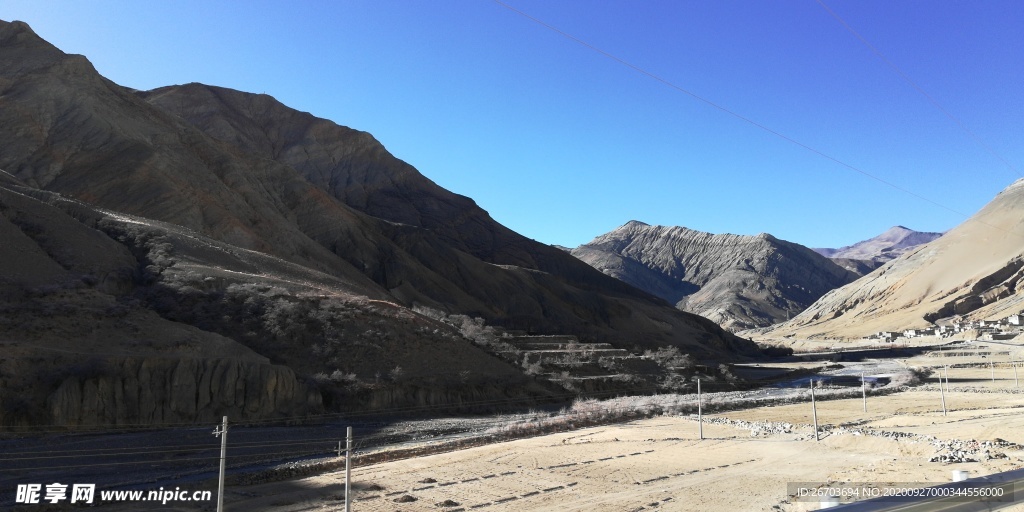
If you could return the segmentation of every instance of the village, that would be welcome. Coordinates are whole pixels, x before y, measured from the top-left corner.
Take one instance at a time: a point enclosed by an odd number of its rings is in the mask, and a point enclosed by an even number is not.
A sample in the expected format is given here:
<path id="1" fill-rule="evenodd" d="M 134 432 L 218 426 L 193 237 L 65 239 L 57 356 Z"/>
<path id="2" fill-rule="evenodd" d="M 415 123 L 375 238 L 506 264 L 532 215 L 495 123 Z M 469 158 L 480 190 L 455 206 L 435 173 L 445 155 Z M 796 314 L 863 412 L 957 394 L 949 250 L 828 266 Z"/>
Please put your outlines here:
<path id="1" fill-rule="evenodd" d="M 1019 313 L 1011 315 L 999 320 L 980 320 L 974 321 L 958 320 L 928 328 L 908 329 L 901 331 L 881 331 L 867 338 L 872 339 L 879 339 L 889 342 L 894 342 L 899 338 L 913 338 L 935 336 L 946 338 L 952 337 L 958 334 L 964 334 L 964 339 L 992 341 L 1013 339 L 1024 331 L 1024 315 Z M 974 337 L 969 336 L 973 331 Z"/>

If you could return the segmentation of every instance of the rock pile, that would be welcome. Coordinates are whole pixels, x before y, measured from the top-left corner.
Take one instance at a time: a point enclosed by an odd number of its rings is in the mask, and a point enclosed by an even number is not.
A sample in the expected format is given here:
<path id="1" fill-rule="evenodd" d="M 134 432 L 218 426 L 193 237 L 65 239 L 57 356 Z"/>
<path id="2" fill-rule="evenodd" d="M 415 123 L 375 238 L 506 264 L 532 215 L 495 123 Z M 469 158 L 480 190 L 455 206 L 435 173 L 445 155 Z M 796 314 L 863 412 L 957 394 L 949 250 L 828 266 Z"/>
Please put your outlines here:
<path id="1" fill-rule="evenodd" d="M 927 443 L 935 447 L 936 454 L 929 458 L 928 462 L 936 462 L 947 464 L 973 462 L 1008 458 L 1006 451 L 1024 451 L 1024 446 L 998 438 L 986 441 L 953 439 L 941 439 L 931 436 L 903 432 L 854 427 L 846 425 L 820 425 L 819 432 L 836 435 L 873 436 L 905 442 L 909 444 Z M 726 418 L 714 417 L 703 420 L 709 424 L 727 425 L 750 430 L 751 437 L 766 436 L 792 433 L 795 428 L 810 426 L 779 422 L 734 420 Z"/>
<path id="2" fill-rule="evenodd" d="M 794 425 L 786 422 L 780 422 L 758 421 L 750 422 L 742 420 L 733 420 L 726 418 L 709 418 L 704 421 L 714 424 L 729 425 L 739 428 L 750 430 L 751 437 L 785 434 L 792 433 Z"/>
<path id="3" fill-rule="evenodd" d="M 953 463 L 974 462 L 995 459 L 1007 458 L 1005 449 L 1022 449 L 1021 445 L 996 438 L 992 441 L 962 440 L 943 440 L 935 439 L 932 443 L 939 453 L 929 459 L 929 462 Z"/>

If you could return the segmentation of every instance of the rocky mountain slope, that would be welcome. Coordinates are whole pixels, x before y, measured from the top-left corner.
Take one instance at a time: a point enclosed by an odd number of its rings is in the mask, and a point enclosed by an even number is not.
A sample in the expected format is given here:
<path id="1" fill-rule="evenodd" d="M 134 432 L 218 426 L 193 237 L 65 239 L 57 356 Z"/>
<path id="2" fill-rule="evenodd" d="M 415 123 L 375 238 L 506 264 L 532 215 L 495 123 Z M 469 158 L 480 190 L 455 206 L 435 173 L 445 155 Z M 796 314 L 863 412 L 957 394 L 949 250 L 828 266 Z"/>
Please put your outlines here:
<path id="1" fill-rule="evenodd" d="M 208 357 L 198 348 L 214 340 L 227 351 L 214 357 L 250 351 L 268 364 L 286 365 L 303 382 L 314 380 L 344 394 L 320 393 L 329 408 L 332 397 L 360 393 L 354 403 L 400 403 L 404 392 L 413 401 L 533 394 L 520 371 L 480 351 L 445 327 L 410 311 L 413 306 L 478 317 L 493 325 L 530 332 L 575 335 L 582 340 L 632 346 L 673 346 L 701 358 L 725 359 L 757 353 L 756 347 L 700 317 L 676 311 L 661 300 L 596 271 L 562 251 L 524 238 L 494 221 L 471 200 L 442 189 L 393 156 L 371 136 L 286 107 L 269 97 L 195 84 L 138 93 L 102 78 L 84 57 L 64 54 L 19 22 L 0 22 L 0 170 L 0 182 L 10 199 L 8 233 L 20 242 L 0 247 L 0 277 L 6 282 L 0 340 L 15 346 L 34 335 L 49 339 L 53 350 L 69 350 L 68 342 L 96 355 L 124 348 L 101 340 L 143 339 L 115 318 L 91 328 L 111 334 L 63 342 L 55 331 L 84 321 L 77 312 L 91 303 L 80 294 L 102 293 L 111 308 L 127 307 L 140 331 L 166 328 L 191 333 L 193 341 L 164 355 Z M 61 231 L 103 242 L 63 243 L 63 236 L 40 235 L 35 218 L 48 215 L 61 219 Z M 72 296 L 42 294 L 32 314 L 14 318 L 20 303 L 37 289 L 65 289 L 74 282 Z M 50 322 L 43 311 L 67 309 L 72 319 Z M 384 383 L 394 384 L 386 399 L 368 397 Z M 82 264 L 91 269 L 85 287 L 76 284 Z M 106 364 L 131 373 L 132 363 Z"/>
<path id="2" fill-rule="evenodd" d="M 342 279 L 270 256 L 219 242 L 179 226 L 102 210 L 36 188 L 0 185 L 0 228 L 6 242 L 0 251 L 0 424 L 125 424 L 207 421 L 227 414 L 240 420 L 316 413 L 343 399 L 349 407 L 441 404 L 476 397 L 541 397 L 550 393 L 451 328 L 388 301 L 383 293 L 363 296 Z"/>
<path id="3" fill-rule="evenodd" d="M 679 227 L 652 226 L 636 221 L 632 221 L 573 250 L 572 254 L 599 270 L 667 300 L 681 309 L 701 315 L 734 330 L 770 325 L 794 316 L 827 291 L 852 281 L 857 276 L 803 246 L 777 239 L 767 234 L 752 236 L 707 233 Z"/>
<path id="4" fill-rule="evenodd" d="M 765 330 L 757 335 L 769 338 L 788 336 L 809 337 L 855 338 L 883 330 L 896 330 L 929 326 L 933 321 L 956 315 L 977 319 L 1000 318 L 1024 309 L 1024 295 L 1019 285 L 1024 269 L 1024 180 L 1018 180 L 1000 193 L 987 205 L 963 223 L 931 242 L 914 248 L 863 278 L 829 293 L 792 320 Z"/>

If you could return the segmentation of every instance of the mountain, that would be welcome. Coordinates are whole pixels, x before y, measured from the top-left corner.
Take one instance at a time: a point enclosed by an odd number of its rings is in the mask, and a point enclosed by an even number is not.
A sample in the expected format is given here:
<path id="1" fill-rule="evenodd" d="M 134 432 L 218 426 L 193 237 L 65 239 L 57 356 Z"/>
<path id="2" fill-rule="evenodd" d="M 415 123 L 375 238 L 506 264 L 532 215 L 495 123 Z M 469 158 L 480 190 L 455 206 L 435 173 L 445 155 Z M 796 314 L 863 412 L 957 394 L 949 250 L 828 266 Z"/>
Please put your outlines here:
<path id="1" fill-rule="evenodd" d="M 918 232 L 902 226 L 894 226 L 876 237 L 837 249 L 819 248 L 812 249 L 824 256 L 834 259 L 866 260 L 882 263 L 896 258 L 917 246 L 928 243 L 940 237 L 943 233 L 923 232 Z"/>
<path id="2" fill-rule="evenodd" d="M 856 276 L 808 248 L 764 234 L 753 236 L 707 233 L 680 227 L 651 226 L 637 221 L 632 221 L 573 250 L 572 254 L 600 271 L 660 297 L 682 309 L 708 318 L 733 331 L 774 324 L 798 313 L 828 291 L 854 280 Z"/>
<path id="3" fill-rule="evenodd" d="M 1024 309 L 1024 297 L 1018 284 L 1024 275 L 1024 180 L 1018 180 L 1000 193 L 987 205 L 963 223 L 931 242 L 914 248 L 859 280 L 828 293 L 791 321 L 764 330 L 757 335 L 772 338 L 787 336 L 845 338 L 856 338 L 880 331 L 924 327 L 939 319 L 960 315 L 976 319 L 1000 318 Z"/>
<path id="4" fill-rule="evenodd" d="M 867 259 L 837 258 L 830 258 L 834 263 L 858 276 L 863 276 L 873 271 L 885 263 L 879 261 Z"/>
<path id="5" fill-rule="evenodd" d="M 109 254 L 112 266 L 129 274 L 101 292 L 133 313 L 216 342 L 293 371 L 297 382 L 308 382 L 316 375 L 337 375 L 332 383 L 366 382 L 355 402 L 389 407 L 403 400 L 457 403 L 467 397 L 492 398 L 534 393 L 520 371 L 464 343 L 441 343 L 455 334 L 411 310 L 416 307 L 481 318 L 490 325 L 536 333 L 563 334 L 619 346 L 676 347 L 699 358 L 722 360 L 757 354 L 756 346 L 697 316 L 679 312 L 661 300 L 596 271 L 561 250 L 528 239 L 500 225 L 470 199 L 443 189 L 391 154 L 370 135 L 288 108 L 270 97 L 197 84 L 134 92 L 100 76 L 85 57 L 62 53 L 20 22 L 0 22 L 0 170 L 0 184 L 12 200 L 28 204 L 11 217 L 10 236 L 20 231 L 25 247 L 1 252 L 0 268 L 10 269 L 2 311 L 18 311 L 18 301 L 32 299 L 38 312 L 51 311 L 62 293 L 38 290 L 69 290 L 67 270 L 83 263 L 72 256 L 81 251 L 39 231 L 32 219 L 48 211 L 67 226 L 76 221 L 110 247 L 89 253 L 101 265 Z M 46 323 L 14 320 L 1 322 L 0 339 L 14 342 L 45 334 Z M 91 274 L 68 300 L 69 315 L 89 304 L 77 294 L 90 294 L 107 278 Z M 131 376 L 137 362 L 105 361 L 109 386 Z M 131 356 L 135 350 L 91 340 L 77 349 L 101 356 L 107 350 Z M 41 251 L 61 255 L 53 265 L 23 266 L 17 259 Z M 130 329 L 103 339 L 137 339 L 130 327 L 111 319 L 107 329 Z M 167 355 L 198 354 L 195 343 Z M 404 391 L 378 389 L 382 381 L 404 386 Z M 52 350 L 70 350 L 66 344 L 51 336 Z M 133 328 L 149 330 L 141 319 Z"/>
<path id="6" fill-rule="evenodd" d="M 361 295 L 345 280 L 270 256 L 219 242 L 176 225 L 102 210 L 36 188 L 0 185 L 0 229 L 6 242 L 0 253 L 0 344 L 4 357 L 0 364 L 0 425 L 34 417 L 43 423 L 74 424 L 212 421 L 226 413 L 239 420 L 304 414 L 324 409 L 324 399 L 336 398 L 310 376 L 339 372 L 358 393 L 344 393 L 353 403 L 379 401 L 396 391 L 356 385 L 383 369 L 404 368 L 402 382 L 430 382 L 438 377 L 431 367 L 443 366 L 454 375 L 467 371 L 466 383 L 448 380 L 421 387 L 472 390 L 503 383 L 502 396 L 544 395 L 544 390 L 525 380 L 518 371 L 452 331 L 383 299 L 384 294 Z"/>

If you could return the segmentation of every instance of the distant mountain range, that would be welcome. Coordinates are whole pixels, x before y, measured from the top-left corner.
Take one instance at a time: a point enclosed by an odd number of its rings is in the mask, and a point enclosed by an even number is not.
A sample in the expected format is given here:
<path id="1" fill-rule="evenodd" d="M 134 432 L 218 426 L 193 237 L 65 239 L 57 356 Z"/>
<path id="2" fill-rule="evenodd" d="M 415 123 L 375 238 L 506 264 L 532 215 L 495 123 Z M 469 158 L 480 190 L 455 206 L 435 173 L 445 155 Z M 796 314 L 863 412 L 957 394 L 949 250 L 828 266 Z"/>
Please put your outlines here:
<path id="1" fill-rule="evenodd" d="M 18 422 L 33 414 L 49 414 L 37 405 L 52 402 L 67 421 L 124 422 L 177 419 L 188 421 L 234 407 L 251 417 L 289 413 L 315 402 L 306 389 L 318 374 L 334 382 L 393 383 L 369 388 L 358 397 L 362 406 L 385 407 L 408 403 L 444 403 L 545 393 L 520 371 L 467 342 L 442 343 L 454 335 L 411 309 L 424 308 L 481 318 L 489 324 L 523 332 L 574 335 L 583 340 L 631 347 L 676 347 L 699 358 L 727 360 L 759 353 L 755 345 L 696 315 L 678 311 L 660 299 L 599 272 L 562 251 L 528 239 L 499 224 L 469 198 L 446 191 L 391 154 L 370 135 L 288 108 L 270 97 L 193 83 L 135 92 L 101 77 L 85 57 L 62 53 L 20 22 L 0 22 L 0 170 L 0 229 L 4 230 L 0 259 L 0 336 L 4 349 L 39 358 L 33 346 L 47 354 L 89 354 L 96 361 L 83 370 L 75 360 L 52 361 L 46 386 L 32 381 L 14 359 L 5 359 L 0 372 L 0 410 L 18 411 Z M 255 396 L 227 404 L 230 382 L 212 391 L 210 380 L 219 367 L 208 361 L 204 347 L 221 347 L 208 355 L 248 366 L 231 374 L 255 388 L 282 385 L 279 403 Z M 167 387 L 204 388 L 197 403 L 177 403 L 167 397 Z M 98 403 L 84 390 L 99 383 L 110 392 Z M 160 375 L 140 384 L 141 366 L 162 367 Z M 127 408 L 113 396 L 151 396 Z M 11 393 L 32 388 L 30 403 Z M 97 324 L 86 322 L 104 304 Z M 338 408 L 325 393 L 323 406 Z"/>
<path id="2" fill-rule="evenodd" d="M 940 237 L 943 233 L 925 232 L 915 231 L 902 226 L 895 226 L 876 237 L 837 249 L 825 248 L 817 248 L 813 250 L 836 261 L 843 266 L 862 275 L 886 262 L 896 258 L 918 246 L 932 241 Z"/>
<path id="3" fill-rule="evenodd" d="M 828 291 L 853 281 L 858 275 L 805 247 L 764 234 L 753 236 L 707 233 L 680 227 L 651 226 L 637 221 L 632 221 L 573 250 L 572 254 L 600 271 L 663 298 L 681 309 L 701 315 L 733 330 L 739 330 L 770 325 L 794 316 Z"/>
<path id="4" fill-rule="evenodd" d="M 960 225 L 928 243 L 915 246 L 861 279 L 828 293 L 790 321 L 753 333 L 766 338 L 801 337 L 856 338 L 884 330 L 896 331 L 927 326 L 938 320 L 958 316 L 969 319 L 996 319 L 1020 312 L 1024 307 L 1024 287 L 1019 286 L 1024 275 L 1024 180 L 1018 180 L 997 195 L 990 203 Z"/>

